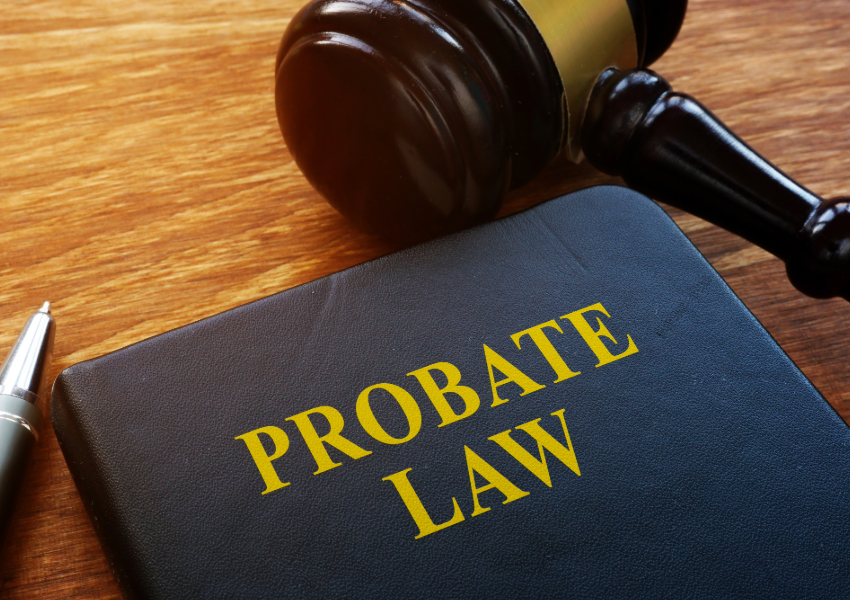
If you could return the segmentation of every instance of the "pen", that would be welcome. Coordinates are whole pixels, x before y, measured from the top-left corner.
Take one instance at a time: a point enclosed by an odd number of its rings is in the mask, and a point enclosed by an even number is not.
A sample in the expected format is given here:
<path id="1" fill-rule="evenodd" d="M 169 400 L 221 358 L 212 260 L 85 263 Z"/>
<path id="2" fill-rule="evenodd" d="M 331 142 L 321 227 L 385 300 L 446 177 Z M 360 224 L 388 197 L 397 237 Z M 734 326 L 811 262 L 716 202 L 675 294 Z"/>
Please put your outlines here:
<path id="1" fill-rule="evenodd" d="M 2 543 L 20 491 L 31 452 L 39 437 L 42 418 L 37 402 L 46 388 L 52 354 L 55 331 L 55 322 L 50 312 L 50 302 L 45 302 L 41 309 L 30 317 L 7 358 L 0 369 L 0 543 Z"/>

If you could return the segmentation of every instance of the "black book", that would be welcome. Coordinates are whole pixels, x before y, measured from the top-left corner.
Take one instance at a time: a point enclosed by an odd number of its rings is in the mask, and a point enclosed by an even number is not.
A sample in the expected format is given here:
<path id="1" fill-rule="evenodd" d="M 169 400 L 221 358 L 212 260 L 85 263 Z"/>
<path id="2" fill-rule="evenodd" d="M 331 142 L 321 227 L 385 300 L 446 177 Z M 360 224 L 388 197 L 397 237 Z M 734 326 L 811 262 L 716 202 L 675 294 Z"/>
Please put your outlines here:
<path id="1" fill-rule="evenodd" d="M 204 320 L 63 371 L 53 389 L 52 418 L 63 452 L 119 583 L 128 598 L 829 598 L 843 597 L 850 586 L 850 430 L 666 215 L 652 201 L 624 188 L 598 187 L 559 198 L 514 216 L 393 254 Z"/>

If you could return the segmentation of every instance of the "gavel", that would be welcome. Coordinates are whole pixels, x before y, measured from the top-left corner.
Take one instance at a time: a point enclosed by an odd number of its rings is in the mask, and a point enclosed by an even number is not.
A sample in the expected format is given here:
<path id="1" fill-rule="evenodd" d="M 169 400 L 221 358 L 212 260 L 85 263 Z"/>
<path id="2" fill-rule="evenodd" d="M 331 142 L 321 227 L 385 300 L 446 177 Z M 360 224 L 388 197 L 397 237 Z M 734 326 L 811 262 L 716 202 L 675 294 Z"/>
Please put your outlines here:
<path id="1" fill-rule="evenodd" d="M 495 216 L 508 189 L 521 188 L 562 152 L 576 163 L 585 158 L 605 174 L 620 176 L 631 188 L 700 217 L 745 238 L 784 261 L 789 279 L 799 291 L 816 298 L 850 297 L 850 198 L 820 199 L 759 155 L 693 97 L 673 91 L 668 82 L 648 68 L 675 40 L 685 16 L 688 0 L 314 0 L 297 14 L 283 36 L 276 62 L 276 111 L 285 143 L 307 179 L 328 202 L 362 228 L 404 240 L 421 240 L 477 224 Z"/>

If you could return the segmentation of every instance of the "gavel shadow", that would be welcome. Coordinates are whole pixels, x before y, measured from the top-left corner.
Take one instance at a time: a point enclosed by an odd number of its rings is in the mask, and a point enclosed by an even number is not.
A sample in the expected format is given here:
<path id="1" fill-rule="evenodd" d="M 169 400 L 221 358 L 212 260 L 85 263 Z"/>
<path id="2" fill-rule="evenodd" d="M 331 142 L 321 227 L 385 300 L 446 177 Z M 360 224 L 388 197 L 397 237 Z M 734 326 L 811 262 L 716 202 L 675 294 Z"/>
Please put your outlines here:
<path id="1" fill-rule="evenodd" d="M 524 210 L 552 198 L 592 186 L 599 185 L 625 185 L 620 177 L 609 176 L 599 171 L 585 161 L 579 164 L 572 163 L 562 153 L 528 184 L 518 189 L 509 192 L 496 218 L 500 218 Z"/>

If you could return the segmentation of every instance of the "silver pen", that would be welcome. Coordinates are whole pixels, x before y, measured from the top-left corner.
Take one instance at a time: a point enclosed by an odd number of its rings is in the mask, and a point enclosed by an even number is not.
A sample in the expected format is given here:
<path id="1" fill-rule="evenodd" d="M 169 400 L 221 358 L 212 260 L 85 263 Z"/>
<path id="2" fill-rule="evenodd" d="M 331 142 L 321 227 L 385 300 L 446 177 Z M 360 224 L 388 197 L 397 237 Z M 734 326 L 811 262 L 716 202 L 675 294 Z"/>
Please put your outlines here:
<path id="1" fill-rule="evenodd" d="M 0 368 L 0 544 L 4 538 L 20 491 L 31 452 L 40 435 L 42 416 L 37 404 L 42 394 L 46 391 L 52 354 L 55 331 L 55 322 L 50 312 L 50 305 L 47 301 L 41 309 L 30 317 L 7 359 Z"/>

